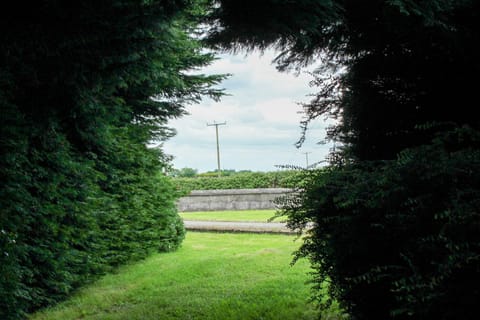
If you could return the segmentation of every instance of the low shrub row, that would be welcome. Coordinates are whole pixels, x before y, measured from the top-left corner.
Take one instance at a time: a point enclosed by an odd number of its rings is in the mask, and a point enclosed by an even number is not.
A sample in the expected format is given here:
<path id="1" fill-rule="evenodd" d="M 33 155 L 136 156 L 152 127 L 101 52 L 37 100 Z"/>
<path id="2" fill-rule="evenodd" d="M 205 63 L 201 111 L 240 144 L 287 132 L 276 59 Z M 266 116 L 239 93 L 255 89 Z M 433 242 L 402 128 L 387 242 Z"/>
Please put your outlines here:
<path id="1" fill-rule="evenodd" d="M 193 190 L 233 189 L 271 188 L 294 188 L 299 187 L 302 183 L 304 172 L 300 170 L 281 170 L 283 171 L 269 172 L 241 172 L 227 176 L 223 176 L 219 177 L 215 175 L 199 175 L 192 177 L 174 178 L 173 182 L 182 196 Z"/>

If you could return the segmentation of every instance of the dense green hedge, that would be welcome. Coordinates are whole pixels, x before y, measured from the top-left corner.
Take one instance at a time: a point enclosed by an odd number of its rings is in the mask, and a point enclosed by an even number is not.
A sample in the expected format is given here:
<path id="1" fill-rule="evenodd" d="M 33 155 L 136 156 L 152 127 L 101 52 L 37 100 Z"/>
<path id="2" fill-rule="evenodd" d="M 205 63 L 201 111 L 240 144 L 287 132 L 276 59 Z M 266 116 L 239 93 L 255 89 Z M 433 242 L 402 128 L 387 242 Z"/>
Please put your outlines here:
<path id="1" fill-rule="evenodd" d="M 123 263 L 143 258 L 153 250 L 169 251 L 178 247 L 184 236 L 184 229 L 175 207 L 176 191 L 169 178 L 159 174 L 169 163 L 161 150 L 146 148 L 152 139 L 164 140 L 172 134 L 165 125 L 169 119 L 184 114 L 184 104 L 198 102 L 204 94 L 216 98 L 220 92 L 209 88 L 223 77 L 197 75 L 187 71 L 207 64 L 214 58 L 209 54 L 203 54 L 201 44 L 192 38 L 195 17 L 203 11 L 194 2 L 173 0 L 163 1 L 87 1 L 67 2 L 46 0 L 27 4 L 14 3 L 0 12 L 1 29 L 0 36 L 0 315 L 1 320 L 24 319 L 26 314 L 65 298 L 76 288 Z"/>
<path id="2" fill-rule="evenodd" d="M 320 177 L 312 173 L 309 177 L 307 188 L 293 201 L 285 201 L 289 226 L 296 228 L 303 228 L 312 221 L 315 226 L 304 239 L 299 255 L 310 259 L 316 271 L 315 283 L 320 287 L 327 280 L 330 284 L 330 296 L 339 300 L 346 311 L 361 319 L 474 319 L 478 318 L 478 301 L 480 297 L 480 171 L 480 132 L 468 129 L 459 129 L 435 140 L 432 144 L 406 150 L 395 160 L 357 164 L 334 167 Z M 324 291 L 318 290 L 318 300 L 325 302 Z"/>
<path id="3" fill-rule="evenodd" d="M 152 250 L 172 250 L 179 245 L 184 236 L 184 230 L 175 208 L 175 192 L 169 178 L 159 175 L 159 152 L 131 142 L 127 139 L 130 129 L 115 129 L 118 142 L 110 145 L 116 156 L 104 155 L 93 160 L 71 150 L 71 146 L 66 139 L 51 129 L 43 134 L 33 129 L 31 139 L 41 140 L 36 147 L 21 149 L 17 145 L 24 143 L 26 136 L 18 136 L 18 141 L 10 140 L 15 150 L 9 150 L 8 155 L 2 158 L 0 171 L 3 185 L 1 190 L 0 205 L 2 209 L 0 217 L 0 319 L 24 318 L 22 314 L 53 303 L 63 298 L 75 288 L 123 263 L 145 257 Z M 2 126 L 1 134 L 5 137 L 12 138 L 11 126 Z"/>
<path id="4" fill-rule="evenodd" d="M 292 226 L 313 226 L 300 252 L 311 259 L 317 271 L 318 296 L 323 295 L 322 284 L 329 281 L 331 293 L 354 319 L 478 319 L 480 293 L 480 121 L 471 102 L 478 100 L 479 48 L 474 45 L 480 42 L 480 1 L 427 0 L 423 1 L 399 0 L 369 1 L 347 0 L 242 0 L 220 0 L 210 16 L 215 25 L 207 40 L 225 50 L 278 48 L 281 52 L 275 60 L 280 71 L 301 68 L 320 59 L 323 64 L 313 72 L 314 80 L 310 82 L 317 89 L 311 101 L 302 105 L 304 118 L 301 125 L 306 133 L 313 120 L 326 117 L 334 120 L 326 135 L 336 146 L 330 156 L 332 166 L 327 174 L 317 177 L 313 172 L 302 195 L 290 203 L 289 221 Z"/>
<path id="5" fill-rule="evenodd" d="M 283 171 L 269 172 L 241 172 L 226 176 L 217 177 L 215 173 L 208 175 L 199 175 L 189 178 L 174 178 L 173 181 L 175 185 L 181 194 L 184 195 L 193 190 L 231 189 L 271 188 L 294 188 L 300 186 L 303 175 L 302 171 L 296 170 L 281 170 Z"/>

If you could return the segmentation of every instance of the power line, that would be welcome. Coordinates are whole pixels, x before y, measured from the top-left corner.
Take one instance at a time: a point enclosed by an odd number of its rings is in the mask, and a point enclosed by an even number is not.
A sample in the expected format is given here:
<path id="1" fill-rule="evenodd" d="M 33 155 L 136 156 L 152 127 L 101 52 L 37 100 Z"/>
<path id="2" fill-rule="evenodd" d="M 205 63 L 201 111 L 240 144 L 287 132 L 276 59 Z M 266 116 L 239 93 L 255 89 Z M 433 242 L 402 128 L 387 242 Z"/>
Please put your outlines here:
<path id="1" fill-rule="evenodd" d="M 226 122 L 220 123 L 216 123 L 214 120 L 213 124 L 208 124 L 207 122 L 207 126 L 215 126 L 216 132 L 216 138 L 217 156 L 217 162 L 218 172 L 218 176 L 221 176 L 220 156 L 219 145 L 219 141 L 218 126 L 222 125 L 226 125 Z"/>

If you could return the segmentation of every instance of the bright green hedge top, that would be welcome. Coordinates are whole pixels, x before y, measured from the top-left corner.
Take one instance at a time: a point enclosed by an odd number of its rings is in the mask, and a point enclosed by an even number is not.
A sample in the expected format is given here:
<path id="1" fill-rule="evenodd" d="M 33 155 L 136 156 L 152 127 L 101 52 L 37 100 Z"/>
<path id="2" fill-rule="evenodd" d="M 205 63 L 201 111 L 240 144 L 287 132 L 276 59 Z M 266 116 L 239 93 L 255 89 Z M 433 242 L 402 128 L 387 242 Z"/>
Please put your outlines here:
<path id="1" fill-rule="evenodd" d="M 174 184 L 182 195 L 194 190 L 230 189 L 272 188 L 294 188 L 300 186 L 303 180 L 304 172 L 303 170 L 284 170 L 286 171 L 268 172 L 240 172 L 232 175 L 217 177 L 219 176 L 199 175 L 187 178 L 183 177 L 173 178 Z"/>

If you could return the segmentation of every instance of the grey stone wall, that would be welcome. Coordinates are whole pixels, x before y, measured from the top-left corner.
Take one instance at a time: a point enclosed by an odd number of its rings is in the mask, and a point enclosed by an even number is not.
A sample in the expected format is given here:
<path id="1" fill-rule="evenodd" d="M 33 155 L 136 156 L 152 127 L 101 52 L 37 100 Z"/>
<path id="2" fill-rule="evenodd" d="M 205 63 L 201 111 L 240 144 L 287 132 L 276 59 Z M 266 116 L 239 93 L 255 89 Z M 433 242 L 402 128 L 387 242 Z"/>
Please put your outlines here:
<path id="1" fill-rule="evenodd" d="M 177 204 L 177 207 L 180 212 L 201 211 L 241 210 L 262 209 L 275 209 L 274 199 L 284 195 L 291 191 L 290 189 L 282 188 L 266 188 L 264 189 L 236 189 L 214 190 L 200 190 L 192 191 L 188 196 L 180 198 Z"/>

